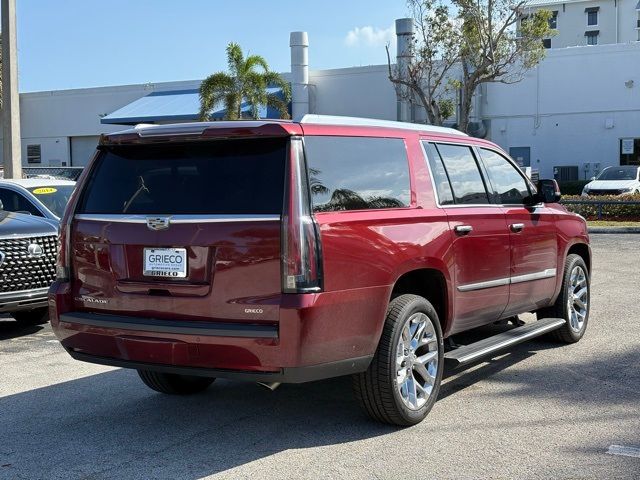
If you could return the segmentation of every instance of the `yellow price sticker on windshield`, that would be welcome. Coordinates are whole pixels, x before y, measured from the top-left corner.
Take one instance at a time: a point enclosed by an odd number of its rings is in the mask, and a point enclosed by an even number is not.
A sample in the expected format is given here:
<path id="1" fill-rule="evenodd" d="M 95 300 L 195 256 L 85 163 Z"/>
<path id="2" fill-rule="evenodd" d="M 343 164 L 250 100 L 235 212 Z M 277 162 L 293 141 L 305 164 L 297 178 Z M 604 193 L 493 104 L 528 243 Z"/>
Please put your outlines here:
<path id="1" fill-rule="evenodd" d="M 51 194 L 57 192 L 57 189 L 52 187 L 40 187 L 42 188 L 37 188 L 33 190 L 33 193 L 37 195 L 42 195 Z"/>

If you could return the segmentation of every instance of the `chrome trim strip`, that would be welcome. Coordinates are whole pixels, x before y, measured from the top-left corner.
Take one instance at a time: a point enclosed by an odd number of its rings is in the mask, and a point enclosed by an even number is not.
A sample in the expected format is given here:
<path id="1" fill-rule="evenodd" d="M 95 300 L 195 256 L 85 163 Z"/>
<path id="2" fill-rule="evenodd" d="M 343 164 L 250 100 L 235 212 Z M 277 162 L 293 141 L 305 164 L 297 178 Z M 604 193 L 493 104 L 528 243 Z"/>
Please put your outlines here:
<path id="1" fill-rule="evenodd" d="M 511 277 L 510 282 L 511 284 L 520 283 L 536 280 L 551 278 L 555 277 L 557 272 L 555 268 L 551 269 L 547 269 L 543 271 L 539 272 Z"/>
<path id="2" fill-rule="evenodd" d="M 49 286 L 44 288 L 34 289 L 17 291 L 5 292 L 0 292 L 0 300 L 7 298 L 18 297 L 22 297 L 23 300 L 27 300 L 36 297 L 47 297 L 49 289 Z"/>
<path id="3" fill-rule="evenodd" d="M 498 279 L 482 282 L 475 283 L 473 284 L 461 285 L 457 287 L 458 291 L 463 292 L 471 291 L 507 285 L 510 283 L 510 278 L 505 278 Z"/>
<path id="4" fill-rule="evenodd" d="M 539 272 L 511 277 L 498 279 L 470 284 L 457 286 L 457 291 L 464 292 L 478 290 L 519 283 L 538 280 L 555 277 L 558 271 L 555 269 L 549 269 Z"/>
<path id="5" fill-rule="evenodd" d="M 167 215 L 170 219 L 171 224 L 215 223 L 236 222 L 257 222 L 280 221 L 281 217 L 278 215 Z M 147 224 L 147 218 L 155 218 L 162 215 L 137 215 L 115 214 L 76 214 L 73 219 L 80 220 L 119 223 Z"/>

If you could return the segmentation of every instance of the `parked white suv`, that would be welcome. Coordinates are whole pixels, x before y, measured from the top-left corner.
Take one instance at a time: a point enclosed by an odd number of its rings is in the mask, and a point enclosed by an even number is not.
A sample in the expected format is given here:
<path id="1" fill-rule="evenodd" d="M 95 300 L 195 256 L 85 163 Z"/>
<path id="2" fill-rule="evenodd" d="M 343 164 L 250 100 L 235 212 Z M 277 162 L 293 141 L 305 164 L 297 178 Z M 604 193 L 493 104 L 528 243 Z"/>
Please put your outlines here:
<path id="1" fill-rule="evenodd" d="M 585 186 L 582 192 L 582 196 L 599 195 L 627 195 L 640 193 L 640 166 L 615 166 L 605 168 L 598 176 L 593 178 L 592 181 Z"/>

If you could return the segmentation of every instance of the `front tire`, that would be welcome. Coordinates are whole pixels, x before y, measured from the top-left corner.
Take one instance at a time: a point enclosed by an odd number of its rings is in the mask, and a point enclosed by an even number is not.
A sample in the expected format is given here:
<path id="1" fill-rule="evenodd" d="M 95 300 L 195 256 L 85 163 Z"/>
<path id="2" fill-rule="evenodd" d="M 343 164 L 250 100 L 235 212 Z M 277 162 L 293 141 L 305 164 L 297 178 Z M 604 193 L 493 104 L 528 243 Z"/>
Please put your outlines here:
<path id="1" fill-rule="evenodd" d="M 198 393 L 207 389 L 213 382 L 215 378 L 202 377 L 163 373 L 154 371 L 144 370 L 138 370 L 138 373 L 143 382 L 150 388 L 161 393 L 175 395 L 188 395 Z"/>
<path id="2" fill-rule="evenodd" d="M 25 310 L 13 312 L 12 311 L 11 315 L 20 325 L 27 326 L 46 324 L 49 319 L 48 307 L 44 307 L 31 310 Z"/>
<path id="3" fill-rule="evenodd" d="M 537 315 L 538 319 L 545 318 L 563 318 L 567 321 L 561 328 L 549 333 L 549 338 L 563 343 L 577 343 L 584 335 L 588 324 L 590 305 L 590 278 L 588 269 L 581 256 L 574 254 L 569 254 L 566 259 L 563 277 L 562 289 L 554 305 L 538 311 Z"/>
<path id="4" fill-rule="evenodd" d="M 416 425 L 426 417 L 436 400 L 439 390 L 442 376 L 444 351 L 441 328 L 436 311 L 426 299 L 416 295 L 401 295 L 390 302 L 381 338 L 372 362 L 367 371 L 353 376 L 353 385 L 356 398 L 369 416 L 378 421 L 400 426 Z"/>

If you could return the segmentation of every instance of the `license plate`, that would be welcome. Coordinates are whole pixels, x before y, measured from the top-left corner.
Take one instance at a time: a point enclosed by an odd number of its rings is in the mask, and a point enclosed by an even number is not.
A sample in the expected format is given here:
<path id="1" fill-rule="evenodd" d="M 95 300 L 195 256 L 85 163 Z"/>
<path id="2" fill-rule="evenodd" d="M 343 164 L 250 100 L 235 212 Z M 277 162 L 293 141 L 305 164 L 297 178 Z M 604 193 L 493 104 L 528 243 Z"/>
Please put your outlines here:
<path id="1" fill-rule="evenodd" d="M 144 264 L 143 275 L 148 276 L 178 278 L 185 278 L 187 271 L 187 254 L 185 248 L 144 248 Z"/>

